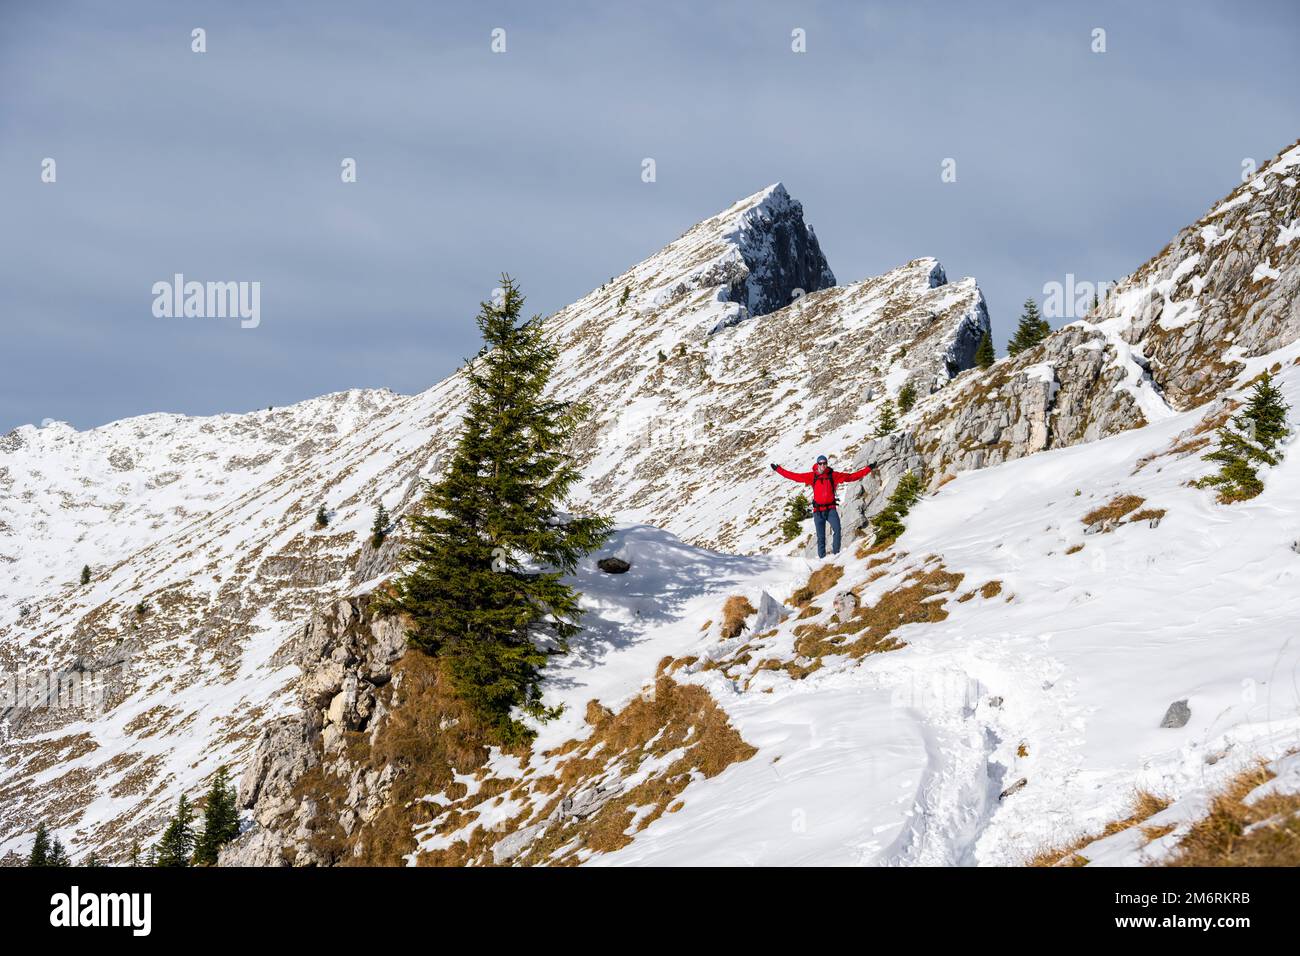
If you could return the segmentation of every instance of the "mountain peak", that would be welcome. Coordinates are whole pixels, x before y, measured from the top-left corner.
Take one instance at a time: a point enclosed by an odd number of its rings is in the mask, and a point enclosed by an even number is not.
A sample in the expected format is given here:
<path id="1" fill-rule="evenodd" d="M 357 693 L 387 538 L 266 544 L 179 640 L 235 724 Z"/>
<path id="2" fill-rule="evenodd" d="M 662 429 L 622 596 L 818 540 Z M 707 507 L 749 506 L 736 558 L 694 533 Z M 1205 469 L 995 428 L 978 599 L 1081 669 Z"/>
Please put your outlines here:
<path id="1" fill-rule="evenodd" d="M 834 286 L 836 279 L 824 255 L 812 226 L 805 222 L 802 204 L 791 197 L 783 183 L 778 181 L 741 200 L 700 226 L 717 230 L 722 241 L 741 259 L 744 271 L 731 279 L 723 299 L 743 307 L 735 321 L 766 314 L 785 306 L 801 295 Z"/>

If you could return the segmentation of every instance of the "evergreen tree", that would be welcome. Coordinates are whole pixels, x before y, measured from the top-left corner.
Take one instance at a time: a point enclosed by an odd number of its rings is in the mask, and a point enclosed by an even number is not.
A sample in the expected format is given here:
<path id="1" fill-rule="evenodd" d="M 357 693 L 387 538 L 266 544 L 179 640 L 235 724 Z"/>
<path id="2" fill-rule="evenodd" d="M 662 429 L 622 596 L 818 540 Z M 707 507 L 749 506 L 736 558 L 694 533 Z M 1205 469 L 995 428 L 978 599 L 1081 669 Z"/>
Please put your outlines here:
<path id="1" fill-rule="evenodd" d="M 65 848 L 59 838 L 55 836 L 52 841 L 47 859 L 46 866 L 50 867 L 63 868 L 70 867 L 71 863 Z"/>
<path id="2" fill-rule="evenodd" d="M 193 810 L 186 796 L 182 794 L 179 800 L 176 813 L 171 820 L 158 845 L 156 865 L 162 867 L 187 867 L 191 865 L 191 858 L 194 850 L 195 838 L 193 826 Z"/>
<path id="3" fill-rule="evenodd" d="M 133 841 L 129 859 L 129 867 L 138 868 L 142 866 L 140 845 L 138 841 Z"/>
<path id="4" fill-rule="evenodd" d="M 661 364 L 666 362 L 668 357 L 661 348 L 658 352 L 658 360 Z"/>
<path id="5" fill-rule="evenodd" d="M 84 565 L 81 572 L 80 581 L 81 585 L 87 585 L 91 580 L 91 571 L 89 565 Z"/>
<path id="6" fill-rule="evenodd" d="M 1276 465 L 1282 456 L 1279 445 L 1288 434 L 1287 415 L 1289 407 L 1266 371 L 1254 384 L 1251 395 L 1244 409 L 1218 430 L 1218 448 L 1203 458 L 1220 464 L 1219 472 L 1201 479 L 1197 484 L 1201 487 L 1219 488 L 1219 502 L 1228 503 L 1250 499 L 1261 493 L 1264 487 L 1256 469 L 1263 465 Z"/>
<path id="7" fill-rule="evenodd" d="M 905 529 L 902 520 L 919 499 L 923 491 L 921 478 L 909 470 L 901 479 L 887 501 L 886 507 L 870 520 L 876 532 L 875 544 L 883 544 L 892 541 L 902 534 Z"/>
<path id="8" fill-rule="evenodd" d="M 625 286 L 618 302 L 618 308 L 622 309 L 627 302 L 630 296 L 630 286 Z"/>
<path id="9" fill-rule="evenodd" d="M 897 429 L 898 423 L 893 401 L 887 397 L 883 403 L 874 436 L 878 438 L 884 437 L 892 433 Z"/>
<path id="10" fill-rule="evenodd" d="M 44 822 L 40 822 L 37 826 L 34 843 L 28 859 L 28 866 L 35 867 L 47 867 L 50 850 L 50 840 L 47 828 Z"/>
<path id="11" fill-rule="evenodd" d="M 328 514 L 324 505 L 323 504 L 318 507 L 316 515 L 315 522 L 317 528 L 323 528 L 327 526 L 329 522 Z"/>
<path id="12" fill-rule="evenodd" d="M 975 354 L 975 362 L 978 367 L 982 369 L 988 369 L 996 360 L 996 355 L 990 332 L 986 330 L 982 336 Z"/>
<path id="13" fill-rule="evenodd" d="M 907 382 L 900 390 L 898 396 L 898 406 L 902 413 L 906 414 L 911 410 L 915 403 L 917 395 L 915 386 L 911 382 Z"/>
<path id="14" fill-rule="evenodd" d="M 560 509 L 581 472 L 563 449 L 587 411 L 585 407 L 547 397 L 545 392 L 557 355 L 538 318 L 520 323 L 523 297 L 509 276 L 503 276 L 504 297 L 498 307 L 484 302 L 477 320 L 485 345 L 467 370 L 470 392 L 460 437 L 441 479 L 427 486 L 420 514 L 408 519 L 414 533 L 387 609 L 404 611 L 413 620 L 408 636 L 415 646 L 439 658 L 454 688 L 507 744 L 528 738 L 528 730 L 511 715 L 514 707 L 541 720 L 554 715 L 541 705 L 539 683 L 548 652 L 545 641 L 561 652 L 578 629 L 579 594 L 561 579 L 606 538 L 611 523 L 605 517 L 564 515 Z"/>
<path id="15" fill-rule="evenodd" d="M 1041 317 L 1037 304 L 1031 297 L 1025 301 L 1016 332 L 1008 344 L 1007 350 L 1008 356 L 1014 356 L 1041 343 L 1051 332 L 1050 324 Z"/>
<path id="16" fill-rule="evenodd" d="M 804 492 L 799 492 L 787 502 L 786 515 L 781 525 L 781 530 L 787 543 L 798 536 L 802 529 L 802 522 L 812 515 L 809 500 Z"/>
<path id="17" fill-rule="evenodd" d="M 150 607 L 147 600 L 143 600 L 135 607 L 136 616 L 142 618 L 149 613 Z"/>
<path id="18" fill-rule="evenodd" d="M 235 838 L 239 831 L 238 811 L 235 792 L 230 783 L 227 768 L 222 765 L 216 773 L 205 802 L 203 826 L 197 839 L 193 856 L 195 865 L 215 865 L 220 848 Z"/>
<path id="19" fill-rule="evenodd" d="M 372 533 L 371 540 L 372 548 L 378 549 L 389 532 L 390 517 L 381 501 L 378 505 L 374 521 L 372 525 Z"/>

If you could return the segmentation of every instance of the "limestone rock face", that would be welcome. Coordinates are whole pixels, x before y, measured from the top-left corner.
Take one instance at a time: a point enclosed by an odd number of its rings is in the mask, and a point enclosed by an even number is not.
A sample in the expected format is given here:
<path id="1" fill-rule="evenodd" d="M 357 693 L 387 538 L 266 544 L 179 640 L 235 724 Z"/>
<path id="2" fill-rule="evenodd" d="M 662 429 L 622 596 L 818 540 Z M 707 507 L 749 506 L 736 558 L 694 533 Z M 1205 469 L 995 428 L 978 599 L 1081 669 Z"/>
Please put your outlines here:
<path id="1" fill-rule="evenodd" d="M 392 666 L 406 651 L 405 624 L 396 616 L 376 616 L 373 597 L 365 595 L 334 601 L 313 615 L 296 640 L 297 661 L 303 672 L 297 688 L 301 713 L 276 718 L 265 726 L 240 779 L 238 791 L 241 806 L 250 812 L 254 824 L 221 852 L 220 864 L 233 866 L 306 865 L 329 863 L 313 846 L 311 823 L 317 812 L 309 793 L 299 794 L 296 788 L 306 773 L 318 769 L 322 776 L 341 781 L 347 792 L 341 824 L 345 832 L 371 818 L 383 807 L 392 775 L 391 767 L 376 771 L 351 765 L 343 745 L 345 732 L 366 732 L 385 716 L 375 690 L 392 680 Z"/>
<path id="2" fill-rule="evenodd" d="M 737 247 L 745 268 L 731 283 L 727 292 L 727 299 L 743 306 L 749 316 L 760 316 L 784 307 L 801 295 L 834 286 L 836 281 L 812 228 L 804 222 L 802 205 L 790 197 L 783 184 L 778 183 L 766 190 L 761 200 L 743 214 Z"/>
<path id="3" fill-rule="evenodd" d="M 854 468 L 875 460 L 882 465 L 879 482 L 868 481 L 846 493 L 841 515 L 847 539 L 857 535 L 908 469 L 922 475 L 931 490 L 947 476 L 994 465 L 1048 449 L 1094 441 L 1217 398 L 1244 366 L 1231 355 L 1253 356 L 1278 349 L 1300 337 L 1300 144 L 1291 146 L 1202 218 L 1181 231 L 1166 249 L 1127 278 L 1085 318 L 1062 327 L 1036 347 L 982 371 L 971 369 L 904 419 L 897 433 L 864 445 L 854 458 Z"/>

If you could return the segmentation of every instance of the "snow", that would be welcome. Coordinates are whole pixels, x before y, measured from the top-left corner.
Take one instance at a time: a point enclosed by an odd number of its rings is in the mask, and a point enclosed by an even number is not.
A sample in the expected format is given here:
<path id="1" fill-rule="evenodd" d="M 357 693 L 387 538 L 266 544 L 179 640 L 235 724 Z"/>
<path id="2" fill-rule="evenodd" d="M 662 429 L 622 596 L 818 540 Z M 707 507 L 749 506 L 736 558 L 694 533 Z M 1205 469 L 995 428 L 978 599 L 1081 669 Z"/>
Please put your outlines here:
<path id="1" fill-rule="evenodd" d="M 1274 268 L 1266 262 L 1261 262 L 1256 265 L 1252 273 L 1251 278 L 1251 282 L 1261 281 L 1266 279 L 1271 280 L 1275 280 L 1280 277 L 1281 273 L 1278 269 Z"/>
<path id="2" fill-rule="evenodd" d="M 837 659 L 801 681 L 767 670 L 743 690 L 716 670 L 679 670 L 677 677 L 707 687 L 758 755 L 684 791 L 684 809 L 656 820 L 629 846 L 589 864 L 1012 864 L 1125 816 L 1138 788 L 1169 797 L 1174 804 L 1146 826 L 1178 822 L 1184 828 L 1154 842 L 1131 830 L 1093 845 L 1084 853 L 1094 865 L 1151 861 L 1168 852 L 1218 787 L 1257 758 L 1278 759 L 1300 744 L 1300 653 L 1291 636 L 1300 608 L 1300 562 L 1290 544 L 1300 536 L 1300 457 L 1293 455 L 1266 475 L 1267 489 L 1258 499 L 1228 508 L 1186 483 L 1211 468 L 1197 456 L 1161 457 L 1135 473 L 1138 460 L 1168 447 L 1200 418 L 1193 411 L 1090 445 L 1052 451 L 959 477 L 914 508 L 898 548 L 910 555 L 939 555 L 946 569 L 964 574 L 959 592 L 1001 580 L 1002 595 L 960 603 L 948 598 L 949 619 L 899 630 L 907 648 L 861 660 Z M 548 678 L 547 702 L 567 704 L 571 715 L 542 729 L 542 748 L 585 732 L 579 714 L 592 696 L 616 708 L 642 689 L 661 656 L 706 655 L 717 646 L 716 629 L 700 632 L 729 593 L 788 595 L 810 571 L 802 559 L 732 558 L 694 550 L 647 528 L 627 528 L 618 544 L 637 555 L 627 576 L 582 577 L 596 622 L 591 645 Z M 1082 515 L 1120 494 L 1135 494 L 1168 513 L 1154 530 L 1144 520 L 1085 537 Z M 924 561 L 910 558 L 862 591 L 868 605 Z M 1192 720 L 1180 730 L 1158 726 L 1170 701 L 1188 699 Z M 755 660 L 790 646 L 793 618 L 753 650 Z M 1279 378 L 1289 402 L 1300 407 L 1300 376 L 1290 365 Z M 866 577 L 866 562 L 841 554 L 845 587 Z M 1294 787 L 1299 764 L 1287 757 L 1278 762 L 1279 786 Z M 664 604 L 645 598 L 661 589 L 677 597 Z M 1000 799 L 1000 792 L 1023 778 L 1026 785 Z"/>
<path id="3" fill-rule="evenodd" d="M 869 605 L 936 560 L 963 577 L 959 593 L 998 580 L 1001 594 L 962 602 L 941 593 L 948 619 L 898 629 L 906 648 L 857 661 L 834 657 L 800 681 L 781 670 L 757 671 L 747 683 L 703 667 L 753 642 L 753 658 L 793 659 L 795 614 L 764 636 L 719 640 L 720 605 L 730 595 L 786 597 L 817 567 L 778 543 L 774 526 L 791 486 L 770 479 L 768 459 L 803 468 L 820 451 L 850 455 L 923 355 L 940 355 L 988 314 L 974 279 L 949 283 L 937 260 L 923 258 L 863 282 L 821 290 L 756 320 L 722 295 L 744 263 L 737 246 L 748 230 L 794 203 L 779 182 L 733 205 L 546 322 L 564 356 L 555 378 L 560 395 L 591 400 L 596 410 L 578 497 L 617 513 L 617 534 L 577 571 L 587 629 L 546 669 L 546 703 L 564 705 L 562 717 L 539 727 L 536 755 L 591 732 L 583 716 L 590 699 L 616 709 L 649 688 L 663 657 L 701 659 L 673 676 L 705 687 L 757 754 L 685 789 L 682 810 L 659 817 L 619 852 L 588 857 L 588 864 L 1011 864 L 1122 819 L 1139 787 L 1174 801 L 1147 824 L 1175 826 L 1157 841 L 1126 830 L 1086 849 L 1094 865 L 1142 864 L 1165 856 L 1227 778 L 1259 759 L 1273 760 L 1275 790 L 1297 788 L 1300 651 L 1289 642 L 1300 610 L 1300 461 L 1294 453 L 1266 475 L 1261 497 L 1227 509 L 1187 484 L 1211 468 L 1196 455 L 1162 455 L 1203 413 L 1174 411 L 1154 384 L 1131 334 L 1153 294 L 1163 304 L 1160 326 L 1177 330 L 1201 318 L 1202 255 L 1191 254 L 1150 280 L 1121 287 L 1097 329 L 1129 391 L 1149 424 L 1101 442 L 1048 452 L 956 478 L 913 509 L 894 564 L 869 584 L 867 563 L 846 553 L 835 559 Z M 251 748 L 249 729 L 291 709 L 295 670 L 279 653 L 320 603 L 374 586 L 348 577 L 378 500 L 397 514 L 411 502 L 417 479 L 433 475 L 461 417 L 462 378 L 456 375 L 415 397 L 359 389 L 281 409 L 205 418 L 152 414 L 81 433 L 60 422 L 0 437 L 0 665 L 61 667 L 119 637 L 139 643 L 137 688 L 103 718 L 75 720 L 24 739 L 52 745 L 84 733 L 98 749 L 36 773 L 6 766 L 2 782 L 32 807 L 60 796 L 55 778 L 82 769 L 94 775 L 65 840 L 80 847 L 99 829 L 157 816 L 224 762 L 239 766 Z M 1084 537 L 1082 515 L 1119 494 L 1138 494 L 1166 517 Z M 1300 408 L 1299 346 L 1246 359 L 1240 382 L 1278 361 L 1288 401 Z M 1298 147 L 1211 213 L 1211 218 L 1266 191 L 1266 179 L 1300 163 Z M 200 611 L 161 607 L 137 634 L 128 612 L 142 597 L 192 598 Z M 146 797 L 113 794 L 130 769 L 116 758 L 155 761 Z M 1187 699 L 1193 717 L 1183 729 L 1158 727 L 1169 702 Z M 517 757 L 494 752 L 487 772 L 509 778 L 524 772 Z M 26 840 L 25 822 L 10 814 L 0 853 Z M 632 562 L 628 575 L 602 574 L 594 561 L 611 554 Z M 504 799 L 478 820 L 502 824 L 522 808 Z M 1233 234 L 1201 224 L 1205 251 Z M 1054 386 L 1056 371 L 1046 362 L 1022 372 Z M 320 502 L 332 512 L 327 533 L 311 528 Z M 1280 227 L 1277 247 L 1300 235 L 1297 222 Z M 90 586 L 74 583 L 83 562 L 95 569 Z M 1279 279 L 1280 271 L 1263 261 L 1253 278 Z M 426 850 L 456 837 L 419 834 Z M 643 775 L 681 755 L 645 761 Z M 300 561 L 301 580 L 276 569 Z M 212 639 L 192 621 L 226 629 Z M 700 546 L 723 538 L 730 554 Z"/>

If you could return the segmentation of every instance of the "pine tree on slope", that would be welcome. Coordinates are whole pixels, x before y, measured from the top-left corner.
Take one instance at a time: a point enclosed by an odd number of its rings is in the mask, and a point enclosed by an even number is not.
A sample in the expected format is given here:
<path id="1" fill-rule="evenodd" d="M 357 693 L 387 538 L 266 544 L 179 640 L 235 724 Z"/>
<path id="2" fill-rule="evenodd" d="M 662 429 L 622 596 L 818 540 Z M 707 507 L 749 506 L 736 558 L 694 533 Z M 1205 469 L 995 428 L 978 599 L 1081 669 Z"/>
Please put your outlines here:
<path id="1" fill-rule="evenodd" d="M 1008 343 L 1007 352 L 1008 356 L 1014 356 L 1041 343 L 1051 332 L 1050 324 L 1041 317 L 1037 304 L 1032 298 L 1026 300 L 1015 334 Z"/>
<path id="2" fill-rule="evenodd" d="M 885 508 L 871 519 L 871 523 L 876 532 L 875 543 L 880 544 L 891 542 L 903 533 L 905 529 L 902 520 L 908 513 L 913 505 L 919 500 L 924 489 L 920 477 L 909 470 L 901 479 L 889 498 Z"/>
<path id="3" fill-rule="evenodd" d="M 892 399 L 886 398 L 883 404 L 874 434 L 876 438 L 884 437 L 892 433 L 897 429 L 898 423 L 897 416 Z"/>
<path id="4" fill-rule="evenodd" d="M 46 825 L 42 822 L 37 825 L 34 843 L 28 859 L 28 866 L 35 867 L 43 867 L 48 865 L 48 861 L 50 849 L 50 839 Z"/>
<path id="5" fill-rule="evenodd" d="M 443 661 L 454 688 L 507 744 L 527 739 L 529 732 L 512 714 L 513 707 L 541 720 L 554 715 L 541 705 L 539 683 L 548 652 L 539 642 L 548 641 L 561 651 L 578 628 L 579 594 L 561 579 L 606 538 L 611 524 L 605 517 L 567 517 L 560 510 L 580 471 L 563 449 L 587 409 L 547 397 L 544 393 L 558 354 L 546 340 L 539 320 L 519 322 L 524 299 L 509 276 L 503 276 L 504 295 L 498 307 L 484 302 L 477 320 L 486 345 L 466 370 L 471 392 L 456 449 L 440 480 L 428 486 L 420 513 L 408 519 L 414 538 L 402 556 L 408 568 L 397 580 L 388 607 L 411 616 L 410 642 Z"/>
<path id="6" fill-rule="evenodd" d="M 802 522 L 812 516 L 810 504 L 806 495 L 801 492 L 794 496 L 787 502 L 786 515 L 781 525 L 781 530 L 787 543 L 797 537 L 802 529 Z"/>
<path id="7" fill-rule="evenodd" d="M 239 831 L 238 811 L 235 792 L 229 781 L 228 770 L 222 765 L 215 775 L 205 803 L 203 825 L 196 842 L 193 855 L 195 865 L 216 865 L 220 848 L 235 838 Z"/>
<path id="8" fill-rule="evenodd" d="M 80 583 L 84 586 L 91 582 L 91 571 L 89 565 L 84 565 L 81 572 Z"/>
<path id="9" fill-rule="evenodd" d="M 378 506 L 372 527 L 371 544 L 374 549 L 378 549 L 389 532 L 390 517 L 381 501 Z"/>
<path id="10" fill-rule="evenodd" d="M 910 381 L 902 386 L 899 392 L 897 401 L 899 410 L 905 414 L 911 411 L 917 399 L 917 392 L 915 387 Z"/>
<path id="11" fill-rule="evenodd" d="M 53 837 L 47 860 L 45 865 L 49 867 L 63 868 L 70 867 L 71 863 L 65 848 L 59 838 Z"/>
<path id="12" fill-rule="evenodd" d="M 982 369 L 988 369 L 996 360 L 996 355 L 990 332 L 986 330 L 982 336 L 975 354 L 975 364 Z"/>
<path id="13" fill-rule="evenodd" d="M 1261 466 L 1277 464 L 1281 457 L 1280 443 L 1288 436 L 1287 414 L 1289 407 L 1267 371 L 1255 383 L 1245 408 L 1217 431 L 1218 447 L 1202 458 L 1220 464 L 1219 473 L 1200 479 L 1199 487 L 1214 487 L 1219 489 L 1219 502 L 1226 503 L 1248 500 L 1260 494 L 1265 487 L 1256 470 Z"/>
<path id="14" fill-rule="evenodd" d="M 195 842 L 193 826 L 193 809 L 183 793 L 179 800 L 176 813 L 171 820 L 158 845 L 156 865 L 162 867 L 190 867 Z"/>

